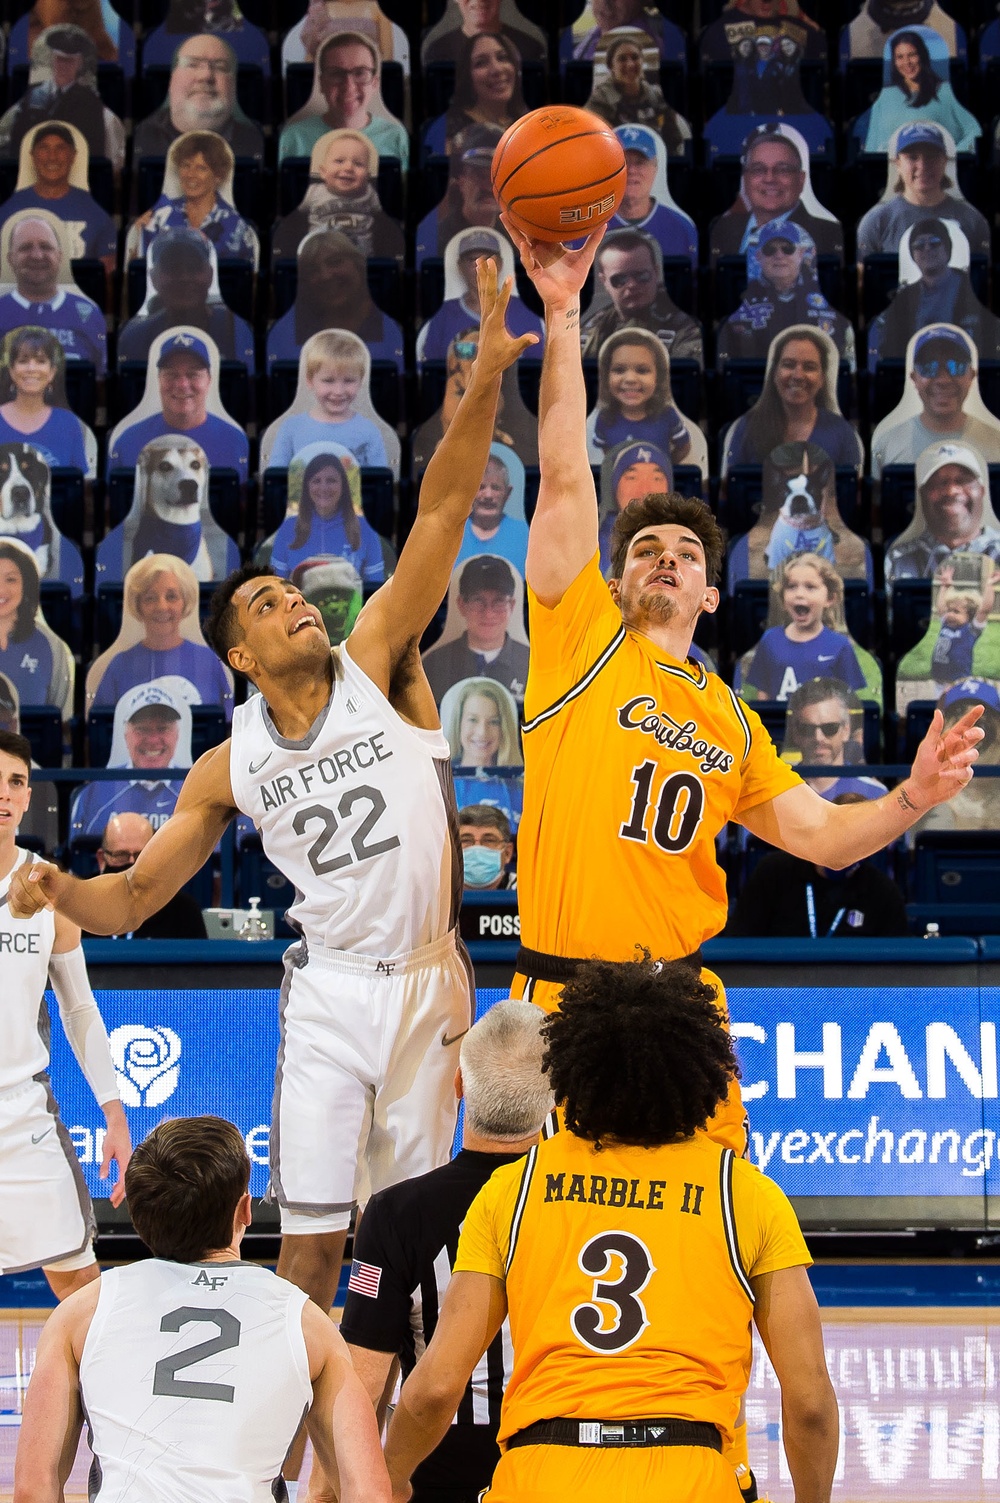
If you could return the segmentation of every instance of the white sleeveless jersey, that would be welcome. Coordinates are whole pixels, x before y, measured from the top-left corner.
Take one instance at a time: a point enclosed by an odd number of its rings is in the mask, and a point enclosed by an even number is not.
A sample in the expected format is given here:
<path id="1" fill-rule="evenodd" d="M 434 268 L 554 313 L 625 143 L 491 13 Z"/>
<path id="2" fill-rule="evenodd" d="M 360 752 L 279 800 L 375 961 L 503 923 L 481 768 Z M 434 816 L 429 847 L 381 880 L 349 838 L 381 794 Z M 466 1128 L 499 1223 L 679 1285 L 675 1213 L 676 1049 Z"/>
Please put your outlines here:
<path id="1" fill-rule="evenodd" d="M 334 651 L 334 683 L 329 702 L 301 742 L 281 738 L 259 693 L 234 711 L 230 759 L 231 784 L 236 805 L 258 826 L 266 856 L 298 890 L 287 917 L 301 928 L 309 945 L 385 959 L 399 958 L 436 941 L 456 926 L 462 891 L 462 868 L 448 744 L 442 732 L 415 729 L 403 720 L 343 647 Z"/>
<path id="2" fill-rule="evenodd" d="M 105 1503 L 274 1503 L 272 1488 L 299 1425 L 313 1398 L 301 1318 L 307 1295 L 262 1267 L 243 1263 L 181 1264 L 154 1259 L 106 1271 L 80 1363 L 80 1389 L 95 1459 L 90 1498 Z"/>
<path id="3" fill-rule="evenodd" d="M 0 996 L 0 1092 L 26 1083 L 36 1075 L 47 1070 L 49 1063 L 49 1013 L 44 1001 L 44 993 L 48 983 L 48 967 L 55 936 L 55 915 L 43 910 L 27 920 L 15 918 L 8 912 L 7 895 L 13 871 L 24 861 L 26 852 L 15 848 L 15 865 L 0 883 L 0 977 L 3 981 Z"/>

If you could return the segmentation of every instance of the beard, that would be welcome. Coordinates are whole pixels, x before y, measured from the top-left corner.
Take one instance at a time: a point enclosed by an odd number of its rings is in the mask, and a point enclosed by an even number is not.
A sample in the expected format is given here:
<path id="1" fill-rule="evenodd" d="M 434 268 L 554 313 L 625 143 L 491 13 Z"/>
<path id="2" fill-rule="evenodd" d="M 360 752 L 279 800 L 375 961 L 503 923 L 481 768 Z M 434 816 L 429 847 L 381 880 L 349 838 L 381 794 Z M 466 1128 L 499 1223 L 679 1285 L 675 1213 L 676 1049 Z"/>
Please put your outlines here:
<path id="1" fill-rule="evenodd" d="M 183 133 L 192 130 L 209 130 L 218 131 L 228 123 L 231 115 L 231 107 L 225 98 L 201 96 L 196 98 L 180 101 L 173 106 L 171 113 L 174 126 Z"/>
<path id="2" fill-rule="evenodd" d="M 675 619 L 678 613 L 677 600 L 659 591 L 640 591 L 634 602 L 636 615 L 649 621 L 664 624 Z"/>

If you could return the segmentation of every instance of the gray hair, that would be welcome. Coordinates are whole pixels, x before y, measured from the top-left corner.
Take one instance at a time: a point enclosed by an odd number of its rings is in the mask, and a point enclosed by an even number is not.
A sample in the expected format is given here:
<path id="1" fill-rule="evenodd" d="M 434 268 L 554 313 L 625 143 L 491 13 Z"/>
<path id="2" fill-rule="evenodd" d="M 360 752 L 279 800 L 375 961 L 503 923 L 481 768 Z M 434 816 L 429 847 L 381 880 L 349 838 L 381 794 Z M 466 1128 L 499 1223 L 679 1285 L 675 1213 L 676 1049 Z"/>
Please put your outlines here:
<path id="1" fill-rule="evenodd" d="M 544 1047 L 539 1028 L 546 1014 L 534 1004 L 507 999 L 495 1005 L 462 1039 L 460 1054 L 467 1124 L 479 1135 L 498 1140 L 518 1141 L 539 1130 L 553 1105 L 553 1096 L 541 1065 Z"/>

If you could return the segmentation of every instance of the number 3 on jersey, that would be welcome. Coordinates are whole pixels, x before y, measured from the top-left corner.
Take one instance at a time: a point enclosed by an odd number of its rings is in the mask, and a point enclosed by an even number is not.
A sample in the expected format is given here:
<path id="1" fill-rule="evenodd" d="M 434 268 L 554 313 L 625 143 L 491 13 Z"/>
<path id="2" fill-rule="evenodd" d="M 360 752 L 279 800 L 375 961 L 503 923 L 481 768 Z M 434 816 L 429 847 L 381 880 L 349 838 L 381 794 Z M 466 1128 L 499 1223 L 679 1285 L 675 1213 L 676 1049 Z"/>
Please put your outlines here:
<path id="1" fill-rule="evenodd" d="M 660 849 L 673 855 L 690 848 L 704 814 L 705 794 L 703 784 L 697 776 L 688 772 L 674 772 L 665 777 L 655 802 L 655 815 L 652 827 L 652 838 Z M 635 767 L 630 779 L 635 789 L 628 819 L 620 826 L 620 838 L 647 843 L 646 817 L 648 808 L 653 799 L 653 783 L 658 767 L 654 761 L 647 760 Z"/>
<path id="2" fill-rule="evenodd" d="M 612 1355 L 623 1351 L 634 1343 L 650 1324 L 644 1304 L 638 1297 L 656 1271 L 649 1250 L 641 1239 L 627 1232 L 611 1231 L 594 1236 L 581 1249 L 578 1259 L 579 1269 L 593 1277 L 591 1302 L 579 1304 L 572 1312 L 570 1325 L 578 1340 L 593 1352 Z"/>

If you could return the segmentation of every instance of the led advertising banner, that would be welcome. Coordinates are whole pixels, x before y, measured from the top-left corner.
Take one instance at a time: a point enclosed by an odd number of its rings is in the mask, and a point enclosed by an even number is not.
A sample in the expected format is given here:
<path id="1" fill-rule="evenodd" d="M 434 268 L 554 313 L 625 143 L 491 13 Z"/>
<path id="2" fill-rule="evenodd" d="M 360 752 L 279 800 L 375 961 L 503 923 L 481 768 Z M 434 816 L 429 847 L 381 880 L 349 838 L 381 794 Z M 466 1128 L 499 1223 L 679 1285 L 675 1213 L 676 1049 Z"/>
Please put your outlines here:
<path id="1" fill-rule="evenodd" d="M 992 987 L 821 987 L 731 987 L 727 996 L 743 1072 L 742 1086 L 750 1117 L 752 1159 L 794 1197 L 910 1198 L 979 1197 L 997 1193 L 1000 1120 L 996 1029 L 1000 992 Z M 232 1119 L 243 1131 L 254 1166 L 251 1193 L 261 1196 L 266 1187 L 273 1070 L 278 1046 L 278 1011 L 276 990 L 132 990 L 98 991 L 133 1137 L 138 1142 L 162 1117 L 212 1112 Z M 107 1192 L 96 1177 L 101 1157 L 101 1118 L 54 1016 L 52 1034 L 53 1087 L 94 1195 Z M 479 1014 L 507 993 L 501 989 L 481 989 L 476 997 Z"/>

